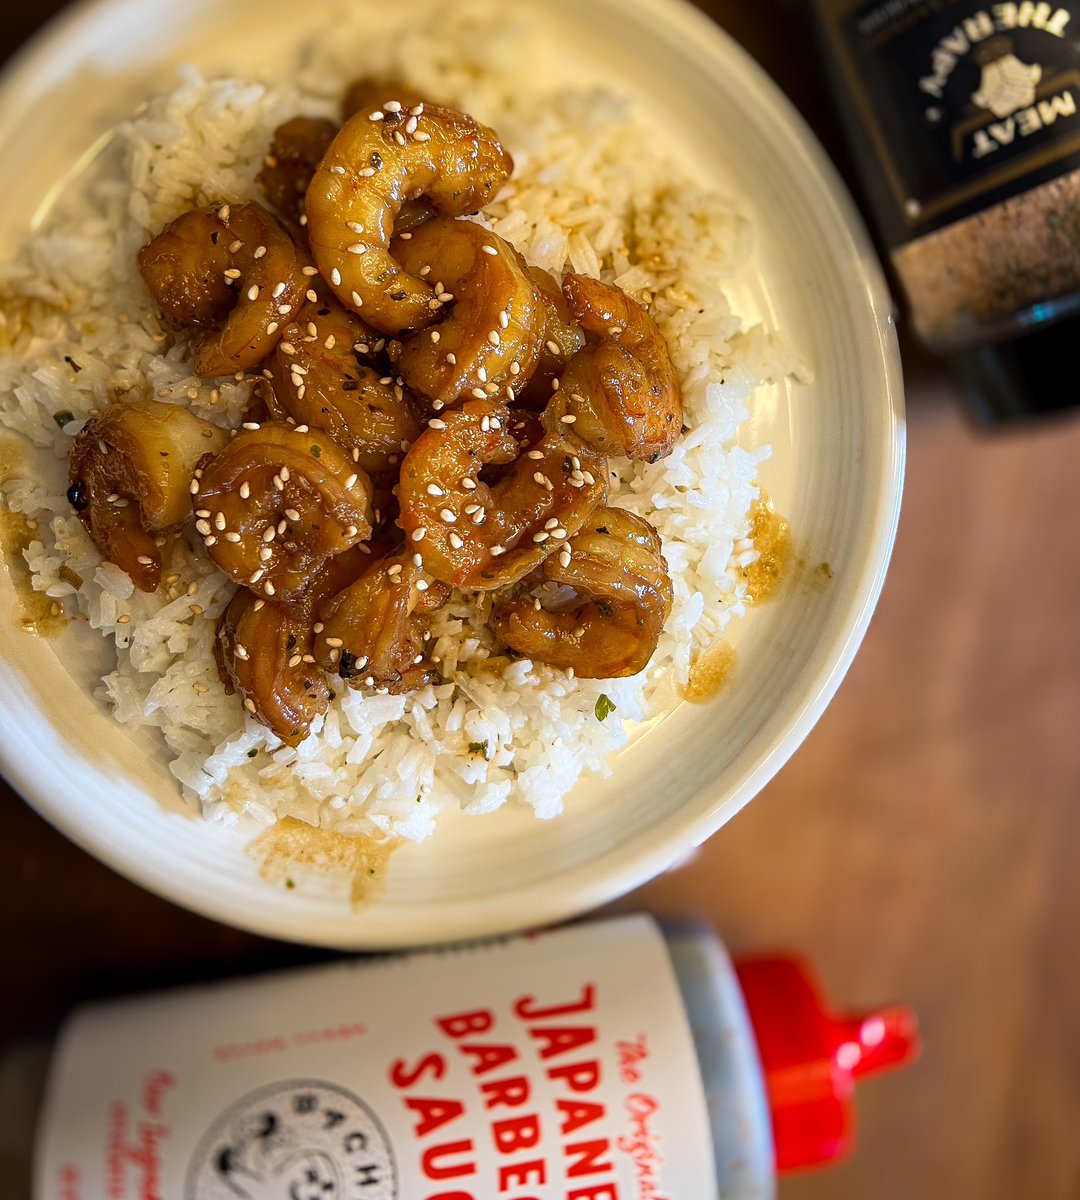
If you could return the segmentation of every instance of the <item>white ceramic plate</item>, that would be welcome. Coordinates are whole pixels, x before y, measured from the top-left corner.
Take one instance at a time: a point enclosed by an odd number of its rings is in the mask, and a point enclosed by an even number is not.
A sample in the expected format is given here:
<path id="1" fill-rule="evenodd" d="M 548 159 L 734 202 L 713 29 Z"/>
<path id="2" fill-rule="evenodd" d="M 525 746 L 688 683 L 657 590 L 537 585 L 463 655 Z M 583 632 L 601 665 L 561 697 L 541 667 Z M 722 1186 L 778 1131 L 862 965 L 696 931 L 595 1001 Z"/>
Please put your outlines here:
<path id="1" fill-rule="evenodd" d="M 157 744 L 128 736 L 67 672 L 63 645 L 30 637 L 4 623 L 0 661 L 0 757 L 5 775 L 40 812 L 84 848 L 150 889 L 216 918 L 279 937 L 346 947 L 405 945 L 485 934 L 553 921 L 601 904 L 661 872 L 733 817 L 791 756 L 823 711 L 853 658 L 882 585 L 898 518 L 904 451 L 901 378 L 887 291 L 850 200 L 812 135 L 774 86 L 738 47 L 696 11 L 675 0 L 516 0 L 540 15 L 551 35 L 546 60 L 629 87 L 703 176 L 739 196 L 757 217 L 759 244 L 755 270 L 735 299 L 741 312 L 783 328 L 817 371 L 813 386 L 762 388 L 746 441 L 775 447 L 762 479 L 793 526 L 805 561 L 831 563 L 834 579 L 824 592 L 798 588 L 750 615 L 736 635 L 740 669 L 732 686 L 708 706 L 682 705 L 651 725 L 615 758 L 610 778 L 586 780 L 570 797 L 564 817 L 548 823 L 509 809 L 478 819 L 452 814 L 431 842 L 396 852 L 382 896 L 354 912 L 338 897 L 272 887 L 261 880 L 241 838 L 186 814 Z M 100 134 L 143 95 L 169 84 L 175 63 L 255 74 L 331 11 L 326 0 L 101 0 L 75 9 L 28 49 L 0 82 L 0 152 L 6 179 L 0 215 L 0 256 L 9 258 Z M 14 600 L 7 575 L 0 579 L 0 610 L 12 613 Z"/>

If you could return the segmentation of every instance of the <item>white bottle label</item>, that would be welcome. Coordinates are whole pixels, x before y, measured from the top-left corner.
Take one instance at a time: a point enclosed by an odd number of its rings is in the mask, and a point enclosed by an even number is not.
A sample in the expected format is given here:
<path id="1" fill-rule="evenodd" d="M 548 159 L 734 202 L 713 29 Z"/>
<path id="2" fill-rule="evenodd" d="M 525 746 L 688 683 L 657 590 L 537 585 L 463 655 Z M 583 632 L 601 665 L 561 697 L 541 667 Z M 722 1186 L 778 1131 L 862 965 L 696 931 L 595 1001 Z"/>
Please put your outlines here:
<path id="1" fill-rule="evenodd" d="M 51 1079 L 38 1146 L 37 1200 L 715 1200 L 717 1193 L 710 1128 L 694 1045 L 664 939 L 650 918 L 632 917 L 481 947 L 388 960 L 344 963 L 107 1006 L 78 1014 L 63 1035 Z"/>

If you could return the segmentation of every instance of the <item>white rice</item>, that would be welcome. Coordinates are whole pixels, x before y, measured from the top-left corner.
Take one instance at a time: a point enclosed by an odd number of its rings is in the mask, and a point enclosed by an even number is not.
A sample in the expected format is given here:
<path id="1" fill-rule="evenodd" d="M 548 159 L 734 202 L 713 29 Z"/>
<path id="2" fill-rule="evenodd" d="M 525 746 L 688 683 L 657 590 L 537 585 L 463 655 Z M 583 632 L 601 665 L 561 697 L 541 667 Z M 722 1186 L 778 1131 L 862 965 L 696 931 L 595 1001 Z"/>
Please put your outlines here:
<path id="1" fill-rule="evenodd" d="M 735 442 L 757 384 L 799 368 L 793 357 L 760 327 L 744 331 L 722 291 L 752 253 L 750 224 L 728 203 L 662 166 L 629 101 L 602 91 L 571 91 L 521 98 L 512 48 L 523 31 L 478 3 L 458 3 L 433 20 L 372 37 L 369 9 L 350 38 L 338 27 L 322 46 L 316 38 L 290 84 L 270 86 L 233 79 L 205 81 L 193 72 L 119 128 L 110 149 L 3 277 L 9 315 L 0 329 L 0 420 L 38 446 L 55 448 L 55 468 L 5 485 L 6 504 L 37 519 L 43 537 L 26 552 L 34 584 L 115 644 L 116 664 L 96 692 L 121 723 L 160 729 L 176 778 L 210 820 L 260 827 L 286 815 L 339 831 L 379 831 L 419 841 L 429 835 L 446 804 L 480 815 L 512 802 L 553 818 L 583 772 L 607 773 L 609 754 L 625 742 L 635 722 L 672 704 L 696 654 L 713 644 L 744 605 L 743 568 L 757 556 L 747 534 L 757 472 L 768 448 L 746 449 Z M 137 248 L 192 204 L 261 196 L 254 181 L 274 126 L 298 112 L 333 115 L 344 82 L 365 71 L 403 78 L 435 97 L 451 99 L 497 129 L 518 163 L 514 179 L 482 219 L 536 264 L 558 273 L 573 270 L 601 276 L 646 299 L 669 342 L 683 384 L 688 432 L 669 458 L 652 466 L 613 461 L 612 502 L 638 512 L 658 527 L 675 589 L 675 607 L 649 669 L 631 680 L 583 681 L 527 660 L 480 670 L 493 653 L 483 604 L 457 594 L 436 619 L 434 654 L 445 682 L 408 697 L 364 696 L 344 688 L 300 748 L 288 749 L 223 691 L 211 657 L 214 628 L 234 589 L 205 556 L 198 538 L 180 542 L 165 570 L 171 585 L 146 596 L 98 553 L 64 498 L 66 451 L 90 410 L 117 399 L 157 396 L 225 424 L 237 423 L 249 385 L 194 378 L 189 340 L 167 338 L 134 265 Z M 595 714 L 601 693 L 617 707 L 603 722 Z M 64 565 L 84 580 L 78 591 L 60 576 Z M 53 414 L 67 411 L 75 418 L 59 430 Z"/>

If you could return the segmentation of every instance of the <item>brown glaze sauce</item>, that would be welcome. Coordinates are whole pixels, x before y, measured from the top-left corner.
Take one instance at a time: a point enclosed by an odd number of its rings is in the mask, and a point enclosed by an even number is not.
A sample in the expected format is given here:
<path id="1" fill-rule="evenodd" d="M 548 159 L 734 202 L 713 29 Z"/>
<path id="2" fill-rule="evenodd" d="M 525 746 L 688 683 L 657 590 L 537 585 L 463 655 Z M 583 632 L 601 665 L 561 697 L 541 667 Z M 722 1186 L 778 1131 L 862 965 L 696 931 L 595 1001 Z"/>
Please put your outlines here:
<path id="1" fill-rule="evenodd" d="M 737 652 L 729 642 L 721 641 L 698 655 L 694 660 L 688 682 L 681 690 L 682 697 L 691 703 L 702 704 L 712 699 L 725 689 L 730 681 L 737 664 Z"/>
<path id="2" fill-rule="evenodd" d="M 762 490 L 761 497 L 752 504 L 750 512 L 751 521 L 749 534 L 759 555 L 758 559 L 743 570 L 747 585 L 746 601 L 758 605 L 777 596 L 786 580 L 793 555 L 793 541 L 790 526 L 786 519 L 776 512 L 771 498 Z"/>
<path id="3" fill-rule="evenodd" d="M 400 843 L 394 840 L 379 841 L 363 836 L 328 832 L 293 817 L 284 817 L 249 843 L 248 851 L 259 863 L 261 876 L 269 882 L 291 888 L 297 886 L 293 875 L 314 872 L 322 875 L 348 878 L 350 886 L 350 898 L 354 909 L 373 897 L 384 881 L 391 855 Z"/>
<path id="4" fill-rule="evenodd" d="M 34 590 L 31 584 L 31 573 L 22 554 L 39 536 L 37 523 L 27 518 L 24 514 L 7 510 L 0 499 L 0 545 L 17 598 L 18 608 L 15 617 L 18 627 L 28 633 L 44 637 L 54 637 L 68 625 L 60 601 Z M 23 447 L 14 437 L 2 437 L 0 441 L 0 487 L 21 466 L 23 459 Z"/>

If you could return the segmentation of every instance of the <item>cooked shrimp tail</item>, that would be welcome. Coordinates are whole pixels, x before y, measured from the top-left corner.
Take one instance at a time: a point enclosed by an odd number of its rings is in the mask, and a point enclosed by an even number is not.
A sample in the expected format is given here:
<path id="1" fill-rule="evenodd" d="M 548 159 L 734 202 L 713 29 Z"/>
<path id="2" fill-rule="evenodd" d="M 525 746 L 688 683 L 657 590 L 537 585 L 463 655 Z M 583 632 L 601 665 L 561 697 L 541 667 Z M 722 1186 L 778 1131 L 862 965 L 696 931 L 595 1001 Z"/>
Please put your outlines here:
<path id="1" fill-rule="evenodd" d="M 100 416 L 90 419 L 74 440 L 69 459 L 69 499 L 103 555 L 127 572 L 140 590 L 151 592 L 157 589 L 161 571 L 161 551 L 154 536 L 178 527 L 191 516 L 189 487 L 194 469 L 203 456 L 223 449 L 229 434 L 179 406 L 147 400 L 109 406 Z"/>

